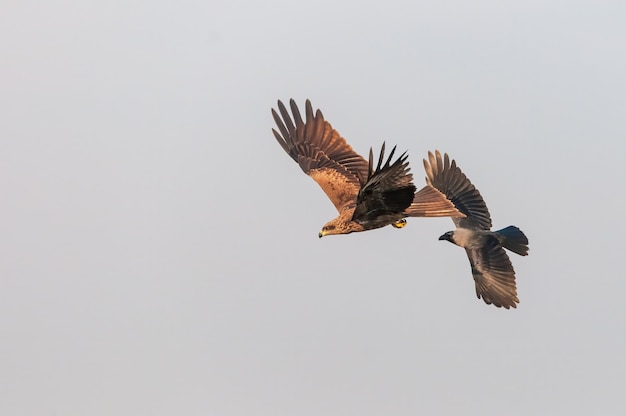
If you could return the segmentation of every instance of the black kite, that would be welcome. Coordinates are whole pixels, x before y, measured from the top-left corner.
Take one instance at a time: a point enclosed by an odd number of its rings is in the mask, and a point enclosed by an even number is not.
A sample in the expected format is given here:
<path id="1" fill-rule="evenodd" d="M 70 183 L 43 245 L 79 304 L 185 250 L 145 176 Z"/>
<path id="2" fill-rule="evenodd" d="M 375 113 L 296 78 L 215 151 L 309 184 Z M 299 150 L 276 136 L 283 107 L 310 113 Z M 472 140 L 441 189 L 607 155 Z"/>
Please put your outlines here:
<path id="1" fill-rule="evenodd" d="M 379 228 L 390 224 L 398 228 L 405 226 L 405 217 L 426 217 L 463 216 L 446 197 L 429 184 L 417 192 L 406 160 L 408 156 L 404 153 L 392 162 L 395 146 L 384 163 L 385 146 L 383 144 L 375 170 L 372 150 L 370 149 L 369 162 L 355 152 L 352 148 L 324 118 L 319 108 L 314 114 L 310 101 L 305 101 L 306 123 L 302 118 L 294 99 L 290 103 L 293 119 L 282 102 L 278 101 L 279 114 L 272 108 L 272 114 L 279 131 L 272 130 L 278 142 L 289 156 L 298 163 L 303 171 L 317 182 L 332 202 L 339 213 L 337 217 L 326 224 L 319 233 L 319 237 L 335 234 L 345 234 Z"/>

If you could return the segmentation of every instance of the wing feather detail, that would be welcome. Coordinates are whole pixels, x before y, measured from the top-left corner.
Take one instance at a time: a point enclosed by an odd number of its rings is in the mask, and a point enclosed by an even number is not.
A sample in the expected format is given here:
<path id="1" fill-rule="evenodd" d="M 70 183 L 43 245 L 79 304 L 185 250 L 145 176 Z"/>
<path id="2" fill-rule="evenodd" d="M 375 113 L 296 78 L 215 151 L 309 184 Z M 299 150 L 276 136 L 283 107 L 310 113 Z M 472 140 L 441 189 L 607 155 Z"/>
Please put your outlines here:
<path id="1" fill-rule="evenodd" d="M 477 297 L 482 299 L 488 304 L 493 304 L 498 307 L 503 307 L 507 309 L 516 307 L 519 302 L 517 295 L 514 269 L 510 260 L 504 249 L 499 243 L 495 237 L 489 236 L 480 247 L 470 248 L 466 248 L 466 252 L 472 268 L 472 273 L 475 283 Z"/>
<path id="2" fill-rule="evenodd" d="M 426 179 L 427 183 L 435 188 L 445 195 L 467 218 L 452 218 L 457 227 L 482 229 L 487 230 L 491 229 L 491 218 L 487 207 L 480 193 L 452 159 L 452 163 L 446 153 L 443 160 L 440 151 L 435 151 L 435 154 L 428 152 L 429 160 L 424 160 L 424 165 L 427 176 Z"/>
<path id="3" fill-rule="evenodd" d="M 383 143 L 375 170 L 374 167 L 374 160 L 372 148 L 369 153 L 368 172 L 366 179 L 363 183 L 358 194 L 356 207 L 352 220 L 363 224 L 371 220 L 392 223 L 404 217 L 404 212 L 412 203 L 416 188 L 413 183 L 412 178 L 408 165 L 406 152 L 399 156 L 396 160 L 392 162 L 396 147 L 393 148 L 385 162 L 385 143 Z"/>
<path id="4" fill-rule="evenodd" d="M 355 203 L 363 178 L 367 177 L 368 169 L 368 163 L 363 157 L 356 153 L 340 134 L 325 120 L 320 110 L 314 112 L 309 100 L 306 101 L 305 110 L 306 121 L 303 120 L 300 112 L 293 98 L 290 103 L 293 120 L 283 102 L 278 101 L 278 112 L 272 108 L 272 115 L 279 131 L 272 129 L 275 137 L 283 149 L 293 160 L 297 162 L 303 171 L 317 182 L 336 208 L 340 212 L 347 206 Z"/>

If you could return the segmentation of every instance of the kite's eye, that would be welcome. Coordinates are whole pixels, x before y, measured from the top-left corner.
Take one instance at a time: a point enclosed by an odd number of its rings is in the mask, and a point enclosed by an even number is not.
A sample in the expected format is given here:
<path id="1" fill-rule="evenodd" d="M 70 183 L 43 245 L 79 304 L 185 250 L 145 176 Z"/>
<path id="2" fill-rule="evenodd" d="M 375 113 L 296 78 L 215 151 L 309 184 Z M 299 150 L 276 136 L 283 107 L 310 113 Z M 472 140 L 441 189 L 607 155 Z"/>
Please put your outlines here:
<path id="1" fill-rule="evenodd" d="M 328 226 L 324 226 L 323 229 L 325 231 L 327 231 L 335 229 L 335 226 L 334 225 L 330 225 Z"/>

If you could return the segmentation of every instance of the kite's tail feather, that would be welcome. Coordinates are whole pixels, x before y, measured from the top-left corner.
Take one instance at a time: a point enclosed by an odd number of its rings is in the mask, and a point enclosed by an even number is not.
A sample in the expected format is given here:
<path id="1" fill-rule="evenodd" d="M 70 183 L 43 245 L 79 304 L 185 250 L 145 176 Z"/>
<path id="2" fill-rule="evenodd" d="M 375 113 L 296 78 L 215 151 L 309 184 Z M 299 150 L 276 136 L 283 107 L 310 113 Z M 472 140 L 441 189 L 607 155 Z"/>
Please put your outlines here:
<path id="1" fill-rule="evenodd" d="M 412 204 L 406 210 L 407 216 L 412 217 L 465 217 L 445 195 L 430 185 L 427 185 L 416 193 L 414 196 Z"/>
<path id="2" fill-rule="evenodd" d="M 494 232 L 498 235 L 498 238 L 503 247 L 511 251 L 520 255 L 524 256 L 528 255 L 528 249 L 529 251 L 528 243 L 529 243 L 528 239 L 522 231 L 518 227 L 514 226 L 509 226 L 505 228 Z"/>

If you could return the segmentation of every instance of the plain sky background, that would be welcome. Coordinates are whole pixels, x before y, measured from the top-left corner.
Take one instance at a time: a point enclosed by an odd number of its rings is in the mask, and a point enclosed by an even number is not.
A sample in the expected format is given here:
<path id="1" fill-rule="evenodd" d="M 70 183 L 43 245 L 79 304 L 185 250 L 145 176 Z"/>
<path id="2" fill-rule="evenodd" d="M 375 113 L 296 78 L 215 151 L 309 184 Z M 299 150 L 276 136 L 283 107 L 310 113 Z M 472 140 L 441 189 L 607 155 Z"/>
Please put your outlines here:
<path id="1" fill-rule="evenodd" d="M 387 1 L 178 1 L 3 1 L 0 22 L 0 415 L 487 415 L 626 414 L 626 270 L 624 266 L 626 146 L 626 4 L 622 1 Z M 407 227 L 317 239 L 318 230 L 337 213 L 320 189 L 282 150 L 272 136 L 271 106 L 294 97 L 302 108 L 307 97 L 361 155 L 385 141 L 409 152 L 416 184 L 424 184 L 422 160 L 434 148 L 449 153 L 483 194 L 497 228 L 516 224 L 530 237 L 530 256 L 510 255 L 517 273 L 520 304 L 517 310 L 498 309 L 477 299 L 464 250 L 436 238 L 454 227 L 449 219 L 410 219 Z"/>

